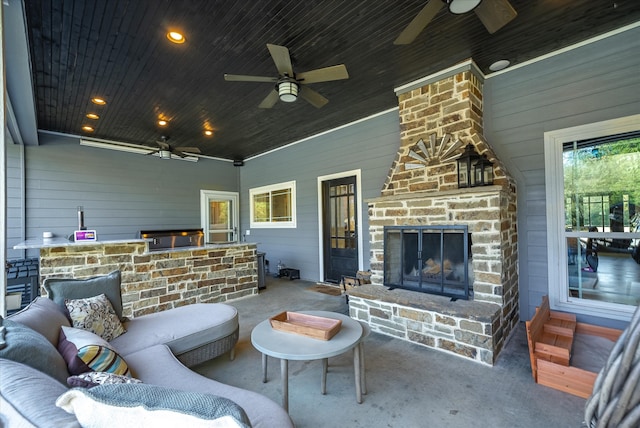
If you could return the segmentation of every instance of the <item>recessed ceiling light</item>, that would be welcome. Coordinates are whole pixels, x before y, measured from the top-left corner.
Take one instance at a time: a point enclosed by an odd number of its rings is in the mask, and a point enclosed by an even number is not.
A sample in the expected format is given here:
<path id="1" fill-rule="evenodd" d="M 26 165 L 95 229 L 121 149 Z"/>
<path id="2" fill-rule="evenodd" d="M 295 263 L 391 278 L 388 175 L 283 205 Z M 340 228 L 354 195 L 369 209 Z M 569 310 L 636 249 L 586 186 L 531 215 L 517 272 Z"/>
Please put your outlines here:
<path id="1" fill-rule="evenodd" d="M 206 136 L 211 136 L 213 135 L 213 131 L 211 130 L 205 130 L 204 133 Z"/>
<path id="2" fill-rule="evenodd" d="M 89 113 L 85 116 L 90 119 L 95 120 L 99 119 L 99 115 L 93 113 Z"/>
<path id="3" fill-rule="evenodd" d="M 178 44 L 180 44 L 185 43 L 186 39 L 185 39 L 184 35 L 179 32 L 175 31 L 169 31 L 167 34 L 167 38 L 172 42 Z"/>
<path id="4" fill-rule="evenodd" d="M 502 70 L 506 68 L 510 65 L 510 61 L 508 60 L 498 60 L 489 66 L 490 71 L 498 71 Z"/>
<path id="5" fill-rule="evenodd" d="M 106 105 L 106 100 L 103 99 L 98 97 L 95 97 L 90 100 L 95 104 L 100 105 Z"/>
<path id="6" fill-rule="evenodd" d="M 94 128 L 90 126 L 86 125 L 82 127 L 82 131 L 83 130 L 87 132 L 93 132 L 94 130 Z"/>
<path id="7" fill-rule="evenodd" d="M 158 125 L 161 126 L 165 126 L 169 123 L 165 120 L 161 119 L 159 120 L 158 121 Z"/>

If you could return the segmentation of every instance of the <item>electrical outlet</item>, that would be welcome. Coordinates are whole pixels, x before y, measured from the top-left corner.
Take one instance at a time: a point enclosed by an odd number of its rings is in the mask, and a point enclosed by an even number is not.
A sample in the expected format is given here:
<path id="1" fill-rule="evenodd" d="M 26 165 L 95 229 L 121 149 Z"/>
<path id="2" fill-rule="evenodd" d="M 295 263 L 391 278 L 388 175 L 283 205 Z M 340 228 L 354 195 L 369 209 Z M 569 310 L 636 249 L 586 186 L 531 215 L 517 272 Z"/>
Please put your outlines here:
<path id="1" fill-rule="evenodd" d="M 246 236 L 249 236 L 250 234 L 250 230 L 246 230 L 245 233 Z"/>

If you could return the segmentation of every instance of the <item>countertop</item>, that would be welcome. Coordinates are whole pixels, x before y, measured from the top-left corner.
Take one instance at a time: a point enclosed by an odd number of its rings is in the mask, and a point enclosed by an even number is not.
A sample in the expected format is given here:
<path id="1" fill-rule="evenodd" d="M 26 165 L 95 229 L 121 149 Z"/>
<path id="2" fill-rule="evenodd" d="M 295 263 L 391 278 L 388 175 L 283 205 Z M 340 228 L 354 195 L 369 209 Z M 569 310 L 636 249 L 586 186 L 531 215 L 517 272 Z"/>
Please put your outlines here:
<path id="1" fill-rule="evenodd" d="M 147 242 L 147 239 L 131 239 L 95 241 L 88 241 L 76 242 L 60 237 L 54 237 L 52 238 L 34 238 L 28 239 L 13 246 L 13 249 L 25 250 L 26 249 L 34 249 L 58 247 L 77 246 L 85 246 L 111 244 L 120 244 L 143 243 Z M 208 244 L 198 247 L 182 247 L 162 249 L 162 250 L 151 251 L 152 253 L 198 249 L 225 248 L 233 246 L 256 245 L 255 243 L 245 242 L 234 242 L 232 243 Z"/>

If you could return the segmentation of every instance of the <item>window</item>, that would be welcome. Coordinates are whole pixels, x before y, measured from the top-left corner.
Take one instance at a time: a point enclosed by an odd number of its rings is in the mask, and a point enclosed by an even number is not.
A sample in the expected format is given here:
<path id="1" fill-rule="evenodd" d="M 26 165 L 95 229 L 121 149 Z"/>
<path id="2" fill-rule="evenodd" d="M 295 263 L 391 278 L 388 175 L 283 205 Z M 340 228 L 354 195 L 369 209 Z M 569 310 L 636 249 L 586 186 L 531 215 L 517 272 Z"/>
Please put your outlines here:
<path id="1" fill-rule="evenodd" d="M 296 228 L 296 209 L 295 205 L 296 197 L 296 181 L 289 182 L 250 189 L 250 228 Z"/>
<path id="2" fill-rule="evenodd" d="M 616 319 L 628 320 L 640 300 L 640 181 L 640 115 L 547 133 L 545 139 L 548 238 L 549 292 L 553 305 L 558 309 Z"/>

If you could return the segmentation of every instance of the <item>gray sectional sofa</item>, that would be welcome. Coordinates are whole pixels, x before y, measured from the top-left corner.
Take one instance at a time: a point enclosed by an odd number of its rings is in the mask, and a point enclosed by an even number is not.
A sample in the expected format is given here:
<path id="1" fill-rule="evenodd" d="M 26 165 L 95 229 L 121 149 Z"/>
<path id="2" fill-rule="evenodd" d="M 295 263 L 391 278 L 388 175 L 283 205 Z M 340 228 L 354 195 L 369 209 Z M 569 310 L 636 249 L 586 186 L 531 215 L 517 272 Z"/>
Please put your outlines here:
<path id="1" fill-rule="evenodd" d="M 180 395 L 180 391 L 202 396 L 215 396 L 230 400 L 231 406 L 237 405 L 246 418 L 241 426 L 264 427 L 293 427 L 293 423 L 284 409 L 271 400 L 257 393 L 218 382 L 195 373 L 189 367 L 227 352 L 233 357 L 233 349 L 238 337 L 238 321 L 236 309 L 229 305 L 216 303 L 189 305 L 135 318 L 122 323 L 127 332 L 107 342 L 125 362 L 133 378 L 141 381 L 142 385 L 101 385 L 86 391 L 116 390 L 113 388 L 142 388 L 147 385 L 159 387 L 164 400 Z M 3 411 L 0 426 L 37 427 L 43 426 L 70 427 L 82 426 L 76 416 L 56 406 L 56 400 L 70 390 L 66 380 L 70 377 L 68 362 L 59 350 L 63 326 L 70 327 L 69 313 L 61 307 L 61 288 L 53 284 L 44 284 L 50 298 L 40 296 L 26 308 L 3 321 L 0 349 L 0 407 Z M 98 291 L 105 284 L 93 284 Z M 186 413 L 192 413 L 195 407 L 186 409 Z"/>

